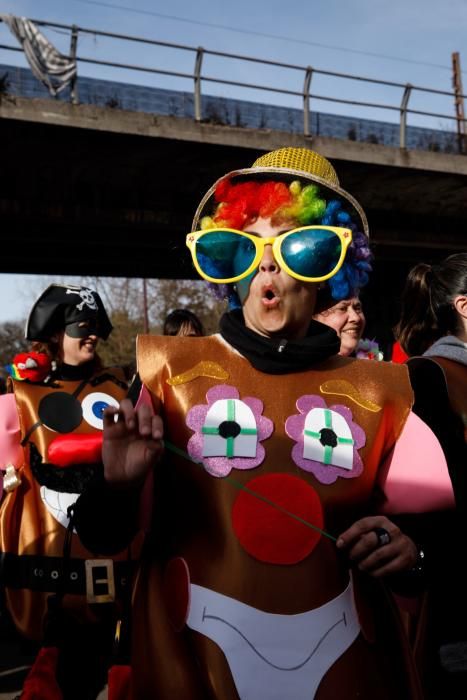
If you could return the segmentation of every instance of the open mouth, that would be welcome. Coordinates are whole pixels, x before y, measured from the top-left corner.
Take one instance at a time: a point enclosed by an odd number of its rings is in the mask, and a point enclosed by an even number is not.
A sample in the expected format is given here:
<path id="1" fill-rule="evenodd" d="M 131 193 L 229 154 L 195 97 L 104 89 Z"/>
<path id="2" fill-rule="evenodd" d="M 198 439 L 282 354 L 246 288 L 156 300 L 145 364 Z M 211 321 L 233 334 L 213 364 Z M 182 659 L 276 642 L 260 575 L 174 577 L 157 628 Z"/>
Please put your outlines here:
<path id="1" fill-rule="evenodd" d="M 101 463 L 91 464 L 76 464 L 62 468 L 50 463 L 43 462 L 40 454 L 34 444 L 30 443 L 31 470 L 34 478 L 40 486 L 40 495 L 45 507 L 58 522 L 66 528 L 69 520 L 67 512 L 68 507 L 73 504 L 89 482 L 93 480 L 103 469 Z"/>
<path id="2" fill-rule="evenodd" d="M 278 295 L 276 290 L 273 285 L 268 285 L 262 288 L 262 301 L 263 305 L 269 308 L 273 308 L 278 305 L 280 301 L 280 297 Z"/>
<path id="3" fill-rule="evenodd" d="M 202 621 L 213 620 L 217 623 L 222 624 L 231 629 L 252 650 L 254 654 L 262 660 L 267 665 L 279 671 L 296 671 L 306 666 L 318 651 L 320 647 L 328 636 L 340 625 L 348 626 L 344 610 L 340 617 L 333 622 L 327 629 L 325 628 L 321 637 L 315 643 L 308 653 L 304 654 L 302 658 L 298 658 L 294 661 L 290 660 L 287 663 L 279 665 L 273 658 L 274 654 L 270 654 L 270 658 L 258 647 L 254 640 L 250 640 L 240 629 L 229 621 L 219 615 L 209 614 L 207 606 L 204 608 Z"/>
<path id="4" fill-rule="evenodd" d="M 63 493 L 50 489 L 45 486 L 41 486 L 40 491 L 40 495 L 44 505 L 51 515 L 65 528 L 67 528 L 69 523 L 69 518 L 67 512 L 69 507 L 73 505 L 81 494 L 77 493 Z"/>

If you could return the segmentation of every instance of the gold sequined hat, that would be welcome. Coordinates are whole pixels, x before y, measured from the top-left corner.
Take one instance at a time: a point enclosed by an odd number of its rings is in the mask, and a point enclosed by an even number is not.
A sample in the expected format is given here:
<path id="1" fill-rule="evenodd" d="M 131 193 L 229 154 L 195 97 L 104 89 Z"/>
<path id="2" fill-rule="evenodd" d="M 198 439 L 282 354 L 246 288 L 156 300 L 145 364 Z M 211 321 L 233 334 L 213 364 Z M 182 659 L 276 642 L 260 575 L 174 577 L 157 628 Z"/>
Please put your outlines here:
<path id="1" fill-rule="evenodd" d="M 207 213 L 208 205 L 212 205 L 212 198 L 219 183 L 225 179 L 247 179 L 280 176 L 281 180 L 291 181 L 295 179 L 310 181 L 319 185 L 324 189 L 328 191 L 330 196 L 343 198 L 350 206 L 350 214 L 360 229 L 368 236 L 369 230 L 366 216 L 361 206 L 350 194 L 340 187 L 339 181 L 336 171 L 328 160 L 319 154 L 306 148 L 286 147 L 265 154 L 256 160 L 251 167 L 230 172 L 215 182 L 202 199 L 195 214 L 192 225 L 193 231 L 198 229 L 200 219 Z"/>

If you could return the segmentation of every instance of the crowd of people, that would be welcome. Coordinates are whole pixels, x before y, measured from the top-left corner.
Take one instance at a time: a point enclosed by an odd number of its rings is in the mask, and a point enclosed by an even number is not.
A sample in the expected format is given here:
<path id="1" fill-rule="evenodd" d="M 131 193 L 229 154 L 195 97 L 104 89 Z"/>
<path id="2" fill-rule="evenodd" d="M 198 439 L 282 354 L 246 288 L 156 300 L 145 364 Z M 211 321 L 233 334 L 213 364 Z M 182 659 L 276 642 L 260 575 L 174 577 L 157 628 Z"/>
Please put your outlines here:
<path id="1" fill-rule="evenodd" d="M 94 700 L 106 684 L 110 700 L 170 699 L 285 700 L 464 698 L 467 691 L 467 619 L 462 560 L 467 491 L 467 252 L 453 255 L 437 265 L 418 264 L 409 274 L 395 337 L 409 359 L 404 363 L 358 360 L 365 320 L 361 299 L 372 265 L 367 216 L 358 201 L 342 187 L 330 161 L 306 148 L 285 148 L 263 155 L 251 166 L 221 176 L 201 199 L 186 240 L 196 270 L 213 292 L 230 302 L 216 335 L 206 335 L 201 322 L 189 309 L 176 309 L 165 320 L 162 334 L 137 337 L 137 374 L 130 380 L 119 367 L 103 367 L 96 349 L 113 328 L 98 293 L 85 287 L 53 284 L 42 293 L 31 310 L 25 331 L 32 348 L 14 358 L 0 408 L 3 492 L 0 508 L 1 576 L 4 631 L 21 654 L 26 642 L 35 657 L 20 696 L 26 700 Z"/>

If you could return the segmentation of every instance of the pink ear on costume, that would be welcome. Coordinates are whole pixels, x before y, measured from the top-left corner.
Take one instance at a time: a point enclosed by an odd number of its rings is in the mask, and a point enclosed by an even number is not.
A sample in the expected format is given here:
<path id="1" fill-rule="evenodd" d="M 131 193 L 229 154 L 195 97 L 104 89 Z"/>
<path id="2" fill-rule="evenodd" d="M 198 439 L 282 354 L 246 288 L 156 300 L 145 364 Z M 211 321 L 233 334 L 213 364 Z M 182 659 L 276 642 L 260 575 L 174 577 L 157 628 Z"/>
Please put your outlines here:
<path id="1" fill-rule="evenodd" d="M 136 409 L 142 405 L 146 405 L 150 407 L 154 414 L 154 409 L 150 393 L 146 386 L 142 384 L 139 396 L 135 406 Z"/>
<path id="2" fill-rule="evenodd" d="M 436 437 L 429 427 L 417 416 L 411 412 L 395 446 L 385 463 L 380 484 L 386 498 L 381 509 L 383 513 L 419 513 L 440 510 L 451 509 L 455 507 L 453 490 L 444 453 Z"/>
<path id="3" fill-rule="evenodd" d="M 20 442 L 20 427 L 15 398 L 15 394 L 5 394 L 0 396 L 0 469 L 4 470 L 9 463 L 17 468 L 21 467 L 24 461 L 23 452 Z M 1 498 L 3 487 L 3 478 L 0 478 L 0 496 Z"/>

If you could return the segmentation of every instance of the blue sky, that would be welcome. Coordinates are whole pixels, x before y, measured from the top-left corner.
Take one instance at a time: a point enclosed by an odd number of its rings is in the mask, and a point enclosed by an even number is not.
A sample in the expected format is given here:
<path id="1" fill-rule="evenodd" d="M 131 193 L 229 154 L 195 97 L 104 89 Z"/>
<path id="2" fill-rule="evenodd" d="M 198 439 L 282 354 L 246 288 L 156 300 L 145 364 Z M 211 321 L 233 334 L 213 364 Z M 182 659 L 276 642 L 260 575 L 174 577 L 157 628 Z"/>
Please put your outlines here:
<path id="1" fill-rule="evenodd" d="M 467 90 L 467 2 L 463 0 L 367 0 L 297 0 L 293 3 L 276 0 L 236 0 L 232 2 L 205 0 L 172 0 L 168 3 L 145 0 L 9 0 L 0 0 L 0 12 L 38 19 L 206 48 L 321 69 L 447 90 L 451 90 L 451 56 L 453 51 L 459 51 L 465 68 L 463 79 Z M 165 66 L 191 73 L 193 69 L 192 54 L 151 49 L 143 45 L 108 43 L 100 37 L 84 36 L 79 39 L 79 55 L 102 56 L 113 50 L 114 60 L 153 66 Z M 347 81 L 343 83 L 315 75 L 311 87 L 319 94 L 330 93 L 398 105 L 401 91 Z M 27 276 L 0 275 L 0 322 L 24 316 L 30 303 L 29 285 L 38 282 Z M 266 82 L 301 89 L 303 76 L 297 72 L 294 84 L 289 73 L 272 72 L 252 64 L 210 64 L 206 61 L 206 73 L 227 71 L 227 77 L 258 83 Z M 119 75 L 105 69 L 83 64 L 79 67 L 80 74 L 152 85 L 155 78 L 143 74 Z M 204 91 L 219 94 L 228 94 L 242 98 L 301 107 L 287 98 L 267 93 L 239 93 L 230 88 L 210 86 Z M 423 98 L 414 96 L 413 106 L 441 113 L 455 113 L 451 98 Z M 354 114 L 351 109 L 326 102 L 315 102 L 314 108 L 324 112 Z M 48 38 L 61 50 L 66 51 L 68 36 L 60 32 L 43 29 Z M 0 63 L 26 65 L 22 55 L 0 50 Z M 361 116 L 389 121 L 397 120 L 397 113 L 373 111 L 363 114 L 360 107 Z M 160 78 L 158 85 L 182 90 L 191 89 L 188 81 L 177 81 Z M 0 22 L 0 44 L 17 45 L 4 24 Z M 454 129 L 454 123 L 437 119 L 429 125 L 437 128 Z"/>

